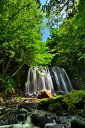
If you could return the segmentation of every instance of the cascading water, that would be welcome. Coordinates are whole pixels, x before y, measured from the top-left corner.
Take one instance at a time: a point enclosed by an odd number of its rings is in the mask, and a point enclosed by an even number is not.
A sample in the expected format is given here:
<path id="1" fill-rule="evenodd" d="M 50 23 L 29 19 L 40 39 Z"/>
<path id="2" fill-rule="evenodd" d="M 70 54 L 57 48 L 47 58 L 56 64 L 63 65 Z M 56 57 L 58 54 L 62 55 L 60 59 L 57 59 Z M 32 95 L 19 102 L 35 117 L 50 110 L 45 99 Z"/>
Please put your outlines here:
<path id="1" fill-rule="evenodd" d="M 64 91 L 62 92 L 66 93 L 70 92 L 73 88 L 69 78 L 66 72 L 63 68 L 56 67 L 52 67 L 51 71 L 51 75 L 54 83 L 54 90 L 57 91 Z"/>
<path id="2" fill-rule="evenodd" d="M 46 90 L 50 92 L 52 92 L 54 90 L 52 81 L 50 73 L 48 67 L 43 67 L 39 66 L 41 67 L 36 66 L 38 67 L 33 67 L 29 69 L 27 79 L 27 81 L 25 85 L 26 89 L 25 94 L 28 95 L 33 95 L 33 94 L 42 90 Z"/>
<path id="3" fill-rule="evenodd" d="M 37 93 L 38 92 L 42 90 L 46 90 L 50 92 L 57 91 L 64 91 L 62 92 L 67 93 L 69 92 L 73 89 L 70 81 L 68 76 L 66 72 L 63 68 L 56 67 L 52 67 L 50 71 L 49 72 L 49 68 L 47 67 L 37 66 L 35 67 L 31 67 L 28 72 L 27 81 L 25 85 L 25 94 L 28 95 L 32 95 Z"/>
<path id="4" fill-rule="evenodd" d="M 36 113 L 35 112 L 35 110 L 32 112 L 33 111 L 29 112 L 29 110 L 22 108 L 21 109 L 17 107 L 13 107 L 15 108 L 7 108 L 3 109 L 3 107 L 1 111 L 0 109 L 0 128 L 40 128 L 38 127 L 33 125 L 32 120 L 31 122 L 31 117 L 32 113 Z"/>

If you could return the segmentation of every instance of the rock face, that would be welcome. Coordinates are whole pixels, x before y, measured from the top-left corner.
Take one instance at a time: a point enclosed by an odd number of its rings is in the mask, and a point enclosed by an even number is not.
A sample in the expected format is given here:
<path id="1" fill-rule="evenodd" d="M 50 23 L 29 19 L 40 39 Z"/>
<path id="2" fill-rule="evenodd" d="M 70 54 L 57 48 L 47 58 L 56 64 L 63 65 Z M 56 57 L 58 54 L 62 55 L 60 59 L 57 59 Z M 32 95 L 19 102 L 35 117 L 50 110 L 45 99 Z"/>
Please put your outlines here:
<path id="1" fill-rule="evenodd" d="M 20 122 L 24 122 L 26 120 L 27 116 L 27 111 L 24 109 L 23 109 L 9 108 L 7 109 L 3 109 L 0 114 L 0 125 L 7 125 L 16 124 Z"/>
<path id="2" fill-rule="evenodd" d="M 51 93 L 46 91 L 47 90 L 43 90 L 39 92 L 37 98 L 41 99 L 44 98 L 53 98 L 52 94 Z"/>

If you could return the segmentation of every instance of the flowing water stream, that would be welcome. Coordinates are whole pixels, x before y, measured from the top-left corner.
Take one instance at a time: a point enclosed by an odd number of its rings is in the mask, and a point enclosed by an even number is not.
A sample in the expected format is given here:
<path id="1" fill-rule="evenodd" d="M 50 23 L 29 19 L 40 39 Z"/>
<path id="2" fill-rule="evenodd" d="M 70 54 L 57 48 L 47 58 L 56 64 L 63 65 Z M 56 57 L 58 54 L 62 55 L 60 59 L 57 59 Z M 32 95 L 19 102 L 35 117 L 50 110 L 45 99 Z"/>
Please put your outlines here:
<path id="1" fill-rule="evenodd" d="M 28 72 L 27 80 L 25 84 L 25 94 L 27 95 L 31 95 L 35 94 L 40 91 L 42 90 L 46 90 L 50 92 L 59 91 L 64 91 L 62 92 L 66 93 L 70 92 L 73 89 L 69 78 L 66 72 L 63 68 L 56 67 L 52 67 L 49 71 L 49 68 L 47 67 L 37 66 L 35 67 L 31 67 Z"/>
<path id="2" fill-rule="evenodd" d="M 35 126 L 34 126 L 32 122 L 30 117 L 32 113 L 33 112 L 28 112 L 28 111 L 22 108 L 21 110 L 15 108 L 16 109 L 13 108 L 12 108 L 8 110 L 11 112 L 8 112 L 7 107 L 5 110 L 6 112 L 2 114 L 4 115 L 0 116 L 0 126 L 1 124 L 0 128 L 39 128 Z M 13 110 L 13 109 L 14 109 L 14 113 Z M 19 112 L 21 113 L 18 113 Z"/>

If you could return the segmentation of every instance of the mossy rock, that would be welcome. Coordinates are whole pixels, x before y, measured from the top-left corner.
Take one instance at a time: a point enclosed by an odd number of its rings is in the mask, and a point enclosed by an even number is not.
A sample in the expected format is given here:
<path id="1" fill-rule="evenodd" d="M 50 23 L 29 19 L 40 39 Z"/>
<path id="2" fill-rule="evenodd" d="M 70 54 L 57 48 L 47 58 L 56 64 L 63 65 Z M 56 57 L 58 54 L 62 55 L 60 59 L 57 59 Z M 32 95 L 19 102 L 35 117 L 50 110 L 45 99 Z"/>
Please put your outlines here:
<path id="1" fill-rule="evenodd" d="M 58 110 L 59 111 L 60 111 L 62 107 L 60 103 L 53 103 L 55 104 L 50 104 L 49 106 L 49 110 L 52 112 L 54 112 Z"/>
<path id="2" fill-rule="evenodd" d="M 56 111 L 56 107 L 57 109 L 61 108 L 60 111 L 62 108 L 60 106 L 61 104 L 65 105 L 64 104 L 63 102 L 62 104 L 63 96 L 64 95 L 61 95 L 57 96 L 52 99 L 46 98 L 42 99 L 41 103 L 40 103 L 38 108 L 51 111 L 53 112 Z"/>
<path id="3" fill-rule="evenodd" d="M 68 110 L 70 113 L 74 113 L 78 112 L 78 110 L 84 109 L 85 105 L 85 91 L 81 90 L 76 91 L 78 90 L 73 90 L 73 91 L 64 96 L 63 102 L 64 101 L 68 106 Z"/>
<path id="4" fill-rule="evenodd" d="M 63 112 L 61 111 L 69 112 L 69 114 L 78 114 L 76 115 L 80 114 L 80 110 L 83 111 L 84 111 L 85 107 L 85 90 L 73 90 L 73 91 L 65 95 L 60 95 L 53 98 L 54 99 L 50 99 L 42 100 L 43 101 L 39 104 L 41 104 L 41 108 L 45 108 L 43 109 L 48 110 L 52 112 L 56 112 L 60 111 Z"/>

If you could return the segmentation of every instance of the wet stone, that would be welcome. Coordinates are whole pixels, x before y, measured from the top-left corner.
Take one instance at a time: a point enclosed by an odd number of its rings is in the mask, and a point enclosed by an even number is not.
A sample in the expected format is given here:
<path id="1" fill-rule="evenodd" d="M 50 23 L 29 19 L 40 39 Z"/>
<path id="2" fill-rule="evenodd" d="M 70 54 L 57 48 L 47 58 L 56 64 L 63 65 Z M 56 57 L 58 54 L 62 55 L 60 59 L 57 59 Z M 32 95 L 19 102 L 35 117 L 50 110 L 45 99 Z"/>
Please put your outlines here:
<path id="1" fill-rule="evenodd" d="M 0 125 L 7 125 L 14 124 L 25 121 L 27 117 L 27 112 L 25 110 L 19 109 L 14 108 L 16 109 L 12 108 L 9 108 L 11 109 L 6 109 L 1 111 L 0 120 Z"/>

